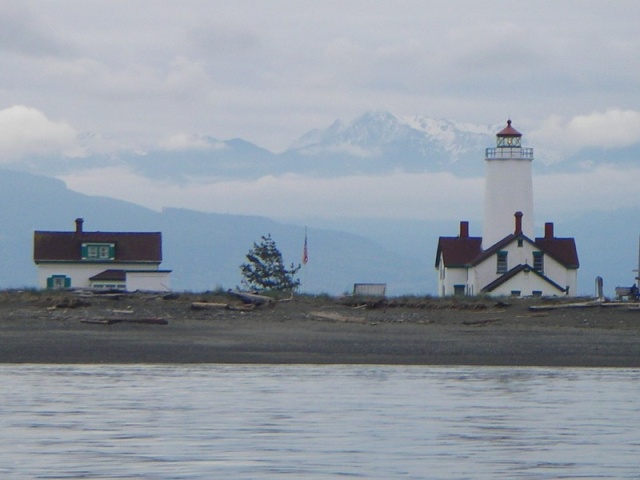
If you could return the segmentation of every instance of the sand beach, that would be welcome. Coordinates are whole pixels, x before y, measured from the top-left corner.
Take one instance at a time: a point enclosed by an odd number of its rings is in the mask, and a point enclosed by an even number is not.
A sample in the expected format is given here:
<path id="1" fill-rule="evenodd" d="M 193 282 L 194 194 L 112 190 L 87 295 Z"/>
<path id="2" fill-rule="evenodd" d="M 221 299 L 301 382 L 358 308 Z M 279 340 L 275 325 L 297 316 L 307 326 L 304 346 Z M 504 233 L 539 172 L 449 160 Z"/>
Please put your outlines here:
<path id="1" fill-rule="evenodd" d="M 247 309 L 238 299 L 222 293 L 89 295 L 70 292 L 0 291 L 0 363 L 94 364 L 99 363 L 253 363 L 276 364 L 365 364 L 618 367 L 640 367 L 640 310 L 637 303 L 599 304 L 588 299 L 451 299 L 405 298 L 378 300 L 300 296 L 272 305 Z M 579 301 L 583 306 L 565 306 Z"/>

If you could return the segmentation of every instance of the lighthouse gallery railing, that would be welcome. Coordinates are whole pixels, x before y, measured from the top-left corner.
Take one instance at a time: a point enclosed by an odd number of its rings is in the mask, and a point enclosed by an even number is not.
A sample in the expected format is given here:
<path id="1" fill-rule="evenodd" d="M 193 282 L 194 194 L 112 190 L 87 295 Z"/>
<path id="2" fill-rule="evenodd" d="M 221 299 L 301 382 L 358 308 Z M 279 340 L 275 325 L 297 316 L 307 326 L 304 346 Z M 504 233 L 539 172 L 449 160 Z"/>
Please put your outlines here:
<path id="1" fill-rule="evenodd" d="M 485 158 L 489 159 L 518 159 L 533 160 L 533 148 L 511 147 L 495 147 L 491 148 L 486 148 Z"/>

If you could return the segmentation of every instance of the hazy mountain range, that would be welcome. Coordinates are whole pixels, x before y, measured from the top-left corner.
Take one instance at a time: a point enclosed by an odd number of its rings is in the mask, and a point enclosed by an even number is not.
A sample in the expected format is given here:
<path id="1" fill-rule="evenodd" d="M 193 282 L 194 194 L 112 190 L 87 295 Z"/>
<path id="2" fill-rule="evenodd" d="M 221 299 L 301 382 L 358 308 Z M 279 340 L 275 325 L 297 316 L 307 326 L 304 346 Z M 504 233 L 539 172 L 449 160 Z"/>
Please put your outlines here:
<path id="1" fill-rule="evenodd" d="M 279 223 L 266 218 L 205 213 L 171 208 L 156 212 L 130 203 L 103 197 L 92 197 L 69 191 L 61 181 L 41 176 L 0 169 L 0 201 L 3 207 L 0 211 L 0 288 L 36 286 L 36 272 L 32 257 L 34 230 L 73 231 L 75 218 L 83 217 L 86 231 L 161 231 L 163 235 L 164 268 L 172 270 L 172 288 L 179 290 L 203 291 L 218 288 L 233 288 L 241 283 L 239 268 L 254 241 L 259 242 L 261 235 L 272 234 L 288 265 L 300 263 L 304 240 L 304 227 Z M 336 231 L 312 228 L 308 230 L 309 263 L 300 274 L 304 290 L 321 293 L 340 294 L 351 291 L 355 282 L 387 282 L 392 292 L 427 292 L 429 275 L 425 275 L 426 262 L 404 257 L 363 236 Z"/>
<path id="2" fill-rule="evenodd" d="M 205 175 L 232 178 L 251 178 L 288 173 L 309 174 L 320 176 L 339 176 L 366 173 L 382 173 L 400 170 L 407 172 L 448 171 L 468 175 L 480 175 L 483 170 L 482 157 L 485 147 L 494 145 L 494 135 L 502 126 L 478 126 L 422 117 L 398 117 L 386 112 L 366 113 L 348 124 L 337 121 L 325 129 L 312 130 L 296 141 L 284 152 L 274 153 L 242 139 L 220 140 L 208 136 L 196 138 L 192 145 L 179 148 L 133 152 L 127 151 L 106 155 L 92 155 L 80 158 L 57 157 L 34 157 L 14 163 L 11 168 L 38 174 L 57 175 L 76 170 L 100 167 L 127 165 L 145 176 L 180 181 L 195 176 Z"/>
<path id="3" fill-rule="evenodd" d="M 0 169 L 0 256 L 5 268 L 0 269 L 0 287 L 35 286 L 36 276 L 31 257 L 33 230 L 72 230 L 75 217 L 84 217 L 86 230 L 132 230 L 163 231 L 165 267 L 173 270 L 172 285 L 177 290 L 202 290 L 233 287 L 240 283 L 239 267 L 253 242 L 271 232 L 288 263 L 300 261 L 305 227 L 259 217 L 213 214 L 170 208 L 157 212 L 110 198 L 85 196 L 71 191 L 60 181 L 48 177 L 90 168 L 125 165 L 144 176 L 174 182 L 187 182 L 196 177 L 252 178 L 289 173 L 323 177 L 394 172 L 452 172 L 459 176 L 483 176 L 483 149 L 494 144 L 495 133 L 504 125 L 479 126 L 424 117 L 402 117 L 375 111 L 346 124 L 337 121 L 327 128 L 309 131 L 283 152 L 276 154 L 242 139 L 222 140 L 203 136 L 190 148 L 155 150 L 73 158 L 32 157 Z M 456 235 L 458 222 L 356 219 L 316 221 L 308 230 L 310 263 L 300 274 L 306 291 L 340 294 L 351 290 L 354 282 L 386 282 L 391 294 L 435 294 L 436 278 L 433 267 L 437 238 L 441 235 Z M 616 284 L 631 284 L 637 263 L 640 208 L 631 203 L 628 209 L 564 219 L 556 229 L 559 235 L 576 237 L 581 261 L 579 292 L 592 293 L 595 276 L 602 275 L 610 292 Z M 540 166 L 536 168 L 567 168 L 579 161 L 636 162 L 640 157 L 637 147 L 603 151 L 593 149 L 575 158 L 570 157 L 560 166 Z M 472 225 L 472 234 L 480 235 L 480 225 Z"/>
<path id="4" fill-rule="evenodd" d="M 385 112 L 369 112 L 348 123 L 337 120 L 326 128 L 312 130 L 293 142 L 290 148 L 277 154 L 240 138 L 221 140 L 208 136 L 191 138 L 192 142 L 172 147 L 89 155 L 81 158 L 33 156 L 8 165 L 13 169 L 48 175 L 62 175 L 72 171 L 113 166 L 127 166 L 144 176 L 178 182 L 201 176 L 244 179 L 288 173 L 328 177 L 361 174 L 376 174 L 400 171 L 409 173 L 447 171 L 459 176 L 482 176 L 484 171 L 483 157 L 485 148 L 495 145 L 495 133 L 504 127 L 504 123 L 492 125 L 479 125 L 421 116 L 404 117 Z M 616 148 L 590 148 L 563 156 L 562 162 L 545 161 L 544 148 L 536 148 L 536 172 L 571 171 L 586 163 L 593 164 L 600 162 L 637 164 L 640 154 L 640 147 L 635 145 Z M 525 131 L 524 146 L 529 141 Z"/>

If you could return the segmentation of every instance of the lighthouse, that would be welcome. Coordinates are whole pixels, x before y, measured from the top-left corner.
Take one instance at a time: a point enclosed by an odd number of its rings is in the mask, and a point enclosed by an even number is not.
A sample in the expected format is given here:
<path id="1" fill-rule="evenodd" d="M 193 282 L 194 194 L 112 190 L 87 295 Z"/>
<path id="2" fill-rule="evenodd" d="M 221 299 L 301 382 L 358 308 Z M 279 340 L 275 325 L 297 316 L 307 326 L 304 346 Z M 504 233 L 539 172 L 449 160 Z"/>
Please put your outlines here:
<path id="1" fill-rule="evenodd" d="M 508 119 L 506 127 L 496 134 L 496 147 L 487 148 L 485 154 L 485 172 L 484 221 L 483 225 L 482 248 L 487 249 L 509 234 L 514 232 L 514 216 L 516 212 L 520 212 L 522 234 L 530 238 L 534 238 L 534 220 L 532 174 L 533 148 L 525 148 L 521 146 L 522 134 L 512 127 L 512 121 Z"/>
<path id="2" fill-rule="evenodd" d="M 485 156 L 486 174 L 483 237 L 470 236 L 469 221 L 461 221 L 458 236 L 440 236 L 438 243 L 435 266 L 438 276 L 438 292 L 439 296 L 456 295 L 480 295 L 522 297 L 577 295 L 577 273 L 579 262 L 574 238 L 556 236 L 553 222 L 545 223 L 544 237 L 534 237 L 534 228 L 532 174 L 533 149 L 521 147 L 522 134 L 512 127 L 509 119 L 506 127 L 496 134 L 496 146 L 486 149 Z"/>

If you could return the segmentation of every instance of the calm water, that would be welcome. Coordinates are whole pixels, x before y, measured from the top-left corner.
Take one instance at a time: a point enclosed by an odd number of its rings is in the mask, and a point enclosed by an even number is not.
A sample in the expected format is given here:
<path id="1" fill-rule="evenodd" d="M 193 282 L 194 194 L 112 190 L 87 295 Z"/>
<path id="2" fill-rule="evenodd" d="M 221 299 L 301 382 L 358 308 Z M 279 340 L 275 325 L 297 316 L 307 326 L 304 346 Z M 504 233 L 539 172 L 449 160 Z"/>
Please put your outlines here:
<path id="1" fill-rule="evenodd" d="M 0 478 L 255 479 L 313 479 L 346 478 L 387 479 L 543 479 L 640 478 L 640 370 L 455 367 L 319 366 L 3 366 L 0 370 Z"/>

